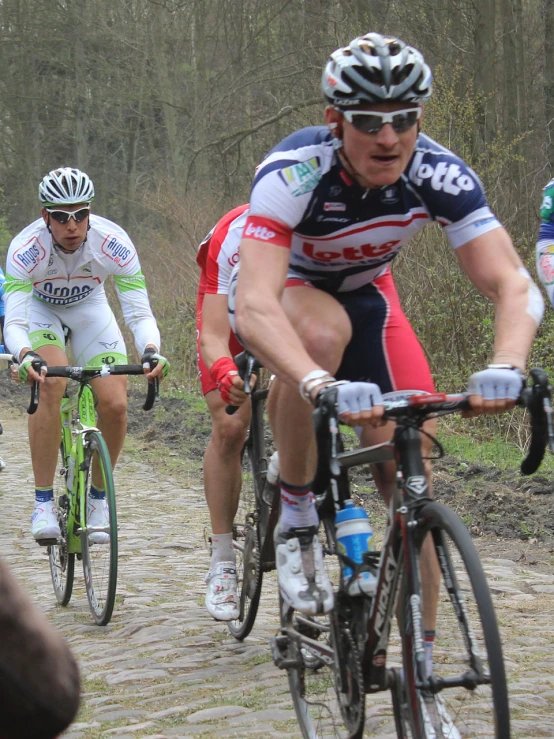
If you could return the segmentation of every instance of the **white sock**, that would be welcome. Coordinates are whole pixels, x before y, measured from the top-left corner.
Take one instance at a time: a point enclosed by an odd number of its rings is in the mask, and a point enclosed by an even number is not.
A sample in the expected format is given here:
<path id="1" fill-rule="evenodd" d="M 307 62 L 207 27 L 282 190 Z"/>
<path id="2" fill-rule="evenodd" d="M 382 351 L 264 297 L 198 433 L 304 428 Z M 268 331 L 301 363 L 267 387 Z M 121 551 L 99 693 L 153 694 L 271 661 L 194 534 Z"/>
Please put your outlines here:
<path id="1" fill-rule="evenodd" d="M 231 562 L 236 563 L 236 554 L 232 544 L 233 540 L 233 535 L 231 531 L 230 533 L 220 534 L 211 534 L 212 551 L 211 558 L 211 568 L 215 567 L 220 562 Z"/>
<path id="2" fill-rule="evenodd" d="M 281 512 L 279 522 L 279 529 L 284 530 L 300 527 L 317 526 L 319 522 L 318 515 L 315 506 L 315 499 L 310 485 L 302 486 L 293 486 L 281 480 Z"/>

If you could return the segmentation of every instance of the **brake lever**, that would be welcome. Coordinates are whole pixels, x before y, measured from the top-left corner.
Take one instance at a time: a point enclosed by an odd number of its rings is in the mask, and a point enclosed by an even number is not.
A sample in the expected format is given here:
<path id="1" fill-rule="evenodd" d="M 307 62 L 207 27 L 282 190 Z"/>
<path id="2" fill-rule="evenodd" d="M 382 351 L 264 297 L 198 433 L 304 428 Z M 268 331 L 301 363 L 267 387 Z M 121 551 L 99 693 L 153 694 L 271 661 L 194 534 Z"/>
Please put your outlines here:
<path id="1" fill-rule="evenodd" d="M 145 401 L 142 407 L 145 412 L 151 410 L 155 402 L 159 401 L 159 378 L 157 375 L 152 381 L 148 383 L 147 393 Z M 158 363 L 158 359 L 150 359 L 150 369 L 152 370 L 156 367 Z"/>

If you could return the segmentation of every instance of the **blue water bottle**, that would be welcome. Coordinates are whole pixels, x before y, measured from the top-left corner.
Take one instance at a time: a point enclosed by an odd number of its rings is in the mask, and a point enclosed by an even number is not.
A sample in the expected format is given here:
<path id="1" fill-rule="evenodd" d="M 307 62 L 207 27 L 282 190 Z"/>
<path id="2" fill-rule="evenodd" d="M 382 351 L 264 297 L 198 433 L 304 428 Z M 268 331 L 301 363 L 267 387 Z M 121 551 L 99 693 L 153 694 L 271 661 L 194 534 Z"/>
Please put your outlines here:
<path id="1" fill-rule="evenodd" d="M 363 563 L 363 554 L 374 549 L 373 533 L 368 516 L 363 508 L 355 506 L 352 500 L 346 500 L 343 509 L 337 512 L 335 521 L 336 529 L 337 548 L 340 553 L 345 555 L 350 559 L 359 564 Z M 353 596 L 362 594 L 373 595 L 376 587 L 376 578 L 373 573 L 366 571 L 358 574 L 348 587 L 348 593 Z M 353 574 L 353 569 L 344 563 L 342 569 L 344 586 L 347 586 Z"/>

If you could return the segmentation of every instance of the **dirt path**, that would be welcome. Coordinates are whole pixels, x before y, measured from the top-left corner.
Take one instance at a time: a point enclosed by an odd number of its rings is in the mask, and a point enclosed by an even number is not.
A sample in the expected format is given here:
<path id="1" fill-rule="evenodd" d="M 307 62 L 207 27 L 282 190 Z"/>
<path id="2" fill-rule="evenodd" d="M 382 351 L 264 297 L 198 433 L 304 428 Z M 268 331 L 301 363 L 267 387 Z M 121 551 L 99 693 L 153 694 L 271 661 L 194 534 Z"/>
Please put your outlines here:
<path id="1" fill-rule="evenodd" d="M 178 465 L 171 476 L 159 473 L 129 444 L 116 476 L 120 530 L 120 572 L 116 607 L 112 623 L 106 628 L 92 626 L 79 570 L 76 566 L 76 588 L 70 605 L 65 610 L 55 605 L 46 555 L 31 539 L 28 522 L 32 504 L 32 479 L 26 437 L 26 418 L 12 411 L 0 441 L 0 452 L 9 465 L 0 477 L 0 494 L 4 512 L 0 550 L 42 609 L 66 636 L 79 659 L 82 672 L 84 696 L 79 719 L 64 736 L 68 739 L 156 739 L 210 737 L 299 737 L 299 733 L 289 695 L 286 677 L 270 660 L 267 644 L 277 625 L 274 579 L 266 579 L 259 617 L 252 636 L 242 644 L 233 641 L 224 626 L 209 619 L 202 605 L 207 557 L 203 539 L 207 516 L 200 481 Z M 552 554 L 545 545 L 481 538 L 477 541 L 492 585 L 502 629 L 509 672 L 514 733 L 516 738 L 554 737 L 554 567 Z M 386 695 L 374 704 L 371 736 L 387 739 L 395 735 Z"/>

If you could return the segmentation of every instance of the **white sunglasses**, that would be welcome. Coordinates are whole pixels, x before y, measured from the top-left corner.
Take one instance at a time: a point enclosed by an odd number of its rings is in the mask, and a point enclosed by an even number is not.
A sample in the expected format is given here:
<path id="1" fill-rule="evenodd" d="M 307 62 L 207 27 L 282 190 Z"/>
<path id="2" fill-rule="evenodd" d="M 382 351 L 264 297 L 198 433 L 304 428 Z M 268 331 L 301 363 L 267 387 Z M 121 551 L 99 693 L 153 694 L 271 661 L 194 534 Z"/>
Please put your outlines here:
<path id="1" fill-rule="evenodd" d="M 366 110 L 344 110 L 337 108 L 352 125 L 359 131 L 364 133 L 373 134 L 378 133 L 385 124 L 390 123 L 395 132 L 400 133 L 407 131 L 415 125 L 421 117 L 422 113 L 422 107 L 404 109 L 386 113 L 385 112 Z"/>

